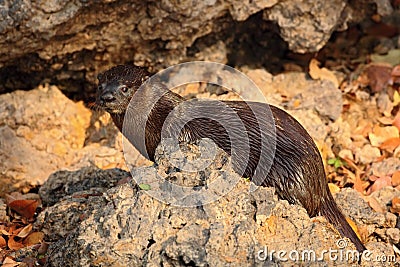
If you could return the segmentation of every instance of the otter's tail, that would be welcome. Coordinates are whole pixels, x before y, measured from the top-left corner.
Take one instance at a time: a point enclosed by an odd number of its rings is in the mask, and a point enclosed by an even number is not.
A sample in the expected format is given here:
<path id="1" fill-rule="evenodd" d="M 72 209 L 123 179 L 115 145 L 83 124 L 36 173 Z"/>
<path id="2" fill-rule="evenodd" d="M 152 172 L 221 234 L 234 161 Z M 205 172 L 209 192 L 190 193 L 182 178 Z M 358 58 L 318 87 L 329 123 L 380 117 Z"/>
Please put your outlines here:
<path id="1" fill-rule="evenodd" d="M 338 207 L 331 194 L 329 192 L 328 195 L 322 202 L 321 210 L 321 214 L 339 231 L 342 236 L 347 237 L 354 243 L 358 252 L 363 252 L 366 248 L 356 234 L 347 221 L 345 217 L 341 211 Z"/>

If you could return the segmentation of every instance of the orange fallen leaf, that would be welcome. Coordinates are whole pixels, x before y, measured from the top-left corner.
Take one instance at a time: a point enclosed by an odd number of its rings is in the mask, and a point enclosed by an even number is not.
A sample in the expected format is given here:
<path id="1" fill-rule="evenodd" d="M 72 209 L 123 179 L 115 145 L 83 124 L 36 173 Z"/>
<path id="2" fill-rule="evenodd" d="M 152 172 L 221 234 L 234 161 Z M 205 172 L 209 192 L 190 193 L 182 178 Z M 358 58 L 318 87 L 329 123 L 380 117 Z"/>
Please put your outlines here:
<path id="1" fill-rule="evenodd" d="M 391 75 L 394 76 L 399 76 L 400 78 L 400 65 L 396 65 L 392 70 Z"/>
<path id="2" fill-rule="evenodd" d="M 265 225 L 267 226 L 267 230 L 273 235 L 275 235 L 277 226 L 277 217 L 273 215 L 272 215 L 266 220 L 265 221 Z"/>
<path id="3" fill-rule="evenodd" d="M 394 125 L 400 132 L 400 111 L 398 111 L 392 123 L 393 127 Z"/>
<path id="4" fill-rule="evenodd" d="M 371 194 L 371 193 L 376 191 L 386 186 L 391 186 L 391 177 L 387 176 L 382 176 L 374 182 L 372 186 L 367 190 L 367 195 Z"/>
<path id="5" fill-rule="evenodd" d="M 295 101 L 294 99 L 293 106 L 294 108 L 298 108 L 301 104 L 301 100 L 300 99 L 296 99 Z"/>
<path id="6" fill-rule="evenodd" d="M 19 199 L 20 200 L 15 200 L 9 203 L 8 204 L 9 207 L 16 212 L 22 216 L 23 216 L 29 219 L 34 217 L 36 210 L 38 206 L 38 202 L 37 200 L 33 200 Z"/>
<path id="7" fill-rule="evenodd" d="M 349 157 L 345 157 L 341 159 L 346 162 L 348 166 L 357 171 L 360 171 L 361 173 L 361 169 L 355 164 L 354 160 L 347 158 Z"/>
<path id="8" fill-rule="evenodd" d="M 399 146 L 400 146 L 400 138 L 398 137 L 393 137 L 395 138 L 390 138 L 384 141 L 379 147 L 381 149 L 387 150 L 388 152 L 393 153 L 394 150 Z"/>
<path id="9" fill-rule="evenodd" d="M 369 139 L 372 146 L 378 147 L 385 141 L 391 138 L 399 138 L 399 129 L 393 126 L 387 126 L 381 127 L 377 125 L 373 127 L 373 132 L 369 134 Z"/>
<path id="10" fill-rule="evenodd" d="M 378 117 L 378 121 L 382 124 L 386 126 L 391 125 L 392 125 L 393 121 L 393 119 L 392 118 L 384 117 L 380 117 L 379 119 Z"/>
<path id="11" fill-rule="evenodd" d="M 10 234 L 11 235 L 17 235 L 21 230 L 20 225 L 16 223 L 12 224 L 8 230 L 8 231 Z"/>
<path id="12" fill-rule="evenodd" d="M 37 244 L 41 244 L 39 243 L 43 242 L 44 237 L 44 233 L 42 232 L 34 232 L 30 234 L 29 235 L 23 242 L 24 245 L 29 246 Z"/>
<path id="13" fill-rule="evenodd" d="M 346 217 L 346 220 L 349 224 L 358 237 L 359 238 L 361 239 L 358 229 L 358 228 L 355 222 L 348 217 Z"/>
<path id="14" fill-rule="evenodd" d="M 392 199 L 392 203 L 391 212 L 393 212 L 400 213 L 400 199 L 399 197 L 395 197 Z"/>
<path id="15" fill-rule="evenodd" d="M 11 258 L 10 257 L 6 257 L 4 261 L 3 262 L 2 267 L 14 267 L 19 266 L 19 263 L 15 261 Z"/>
<path id="16" fill-rule="evenodd" d="M 358 125 L 354 130 L 352 133 L 354 135 L 362 135 L 364 137 L 368 137 L 369 133 L 371 133 L 373 128 L 373 123 L 365 120 L 366 121 L 360 121 Z"/>
<path id="17" fill-rule="evenodd" d="M 374 182 L 379 179 L 379 176 L 374 175 L 370 175 L 368 178 L 370 182 L 371 181 Z"/>
<path id="18" fill-rule="evenodd" d="M 391 74 L 392 78 L 391 79 L 391 84 L 393 84 L 400 83 L 400 65 L 396 65 L 392 70 Z"/>
<path id="19" fill-rule="evenodd" d="M 375 159 L 374 162 L 381 162 L 388 157 L 387 156 L 385 153 Z"/>
<path id="20" fill-rule="evenodd" d="M 15 236 L 10 236 L 8 242 L 8 247 L 13 250 L 18 250 L 24 247 L 26 246 L 24 245 L 23 245 L 20 239 L 21 238 L 19 238 Z"/>
<path id="21" fill-rule="evenodd" d="M 1 236 L 0 237 L 0 248 L 5 248 L 7 245 L 7 243 L 5 239 Z"/>
<path id="22" fill-rule="evenodd" d="M 331 193 L 334 194 L 340 192 L 340 188 L 336 185 L 332 183 L 328 183 L 328 186 Z"/>
<path id="23" fill-rule="evenodd" d="M 0 232 L 2 235 L 7 235 L 5 236 L 11 235 L 11 233 L 4 229 L 3 228 Z"/>
<path id="24" fill-rule="evenodd" d="M 29 235 L 29 234 L 32 230 L 32 224 L 29 224 L 27 225 L 23 228 L 21 230 L 17 235 L 17 237 L 24 238 Z"/>
<path id="25" fill-rule="evenodd" d="M 343 173 L 345 176 L 344 184 L 351 183 L 353 183 L 354 185 L 356 178 L 356 174 L 354 173 L 350 170 L 342 166 L 342 169 Z"/>
<path id="26" fill-rule="evenodd" d="M 358 230 L 359 236 L 362 238 L 360 238 L 363 243 L 367 242 L 369 235 L 368 226 L 364 225 L 360 225 L 358 228 Z"/>
<path id="27" fill-rule="evenodd" d="M 365 181 L 361 180 L 361 172 L 357 170 L 356 169 L 355 178 L 353 189 L 354 189 L 362 194 L 365 194 L 365 189 L 371 184 L 367 181 Z"/>
<path id="28" fill-rule="evenodd" d="M 382 213 L 386 211 L 379 203 L 374 197 L 369 197 L 368 199 L 368 203 L 370 206 L 374 211 Z"/>
<path id="29" fill-rule="evenodd" d="M 320 79 L 321 80 L 328 80 L 332 82 L 337 89 L 339 86 L 339 82 L 334 73 L 326 68 L 320 68 L 319 66 L 320 62 L 319 62 L 315 59 L 311 59 L 310 63 L 309 64 L 309 73 L 312 79 L 316 80 Z"/>
<path id="30" fill-rule="evenodd" d="M 399 186 L 400 184 L 400 171 L 395 171 L 392 176 L 392 186 L 395 187 Z"/>

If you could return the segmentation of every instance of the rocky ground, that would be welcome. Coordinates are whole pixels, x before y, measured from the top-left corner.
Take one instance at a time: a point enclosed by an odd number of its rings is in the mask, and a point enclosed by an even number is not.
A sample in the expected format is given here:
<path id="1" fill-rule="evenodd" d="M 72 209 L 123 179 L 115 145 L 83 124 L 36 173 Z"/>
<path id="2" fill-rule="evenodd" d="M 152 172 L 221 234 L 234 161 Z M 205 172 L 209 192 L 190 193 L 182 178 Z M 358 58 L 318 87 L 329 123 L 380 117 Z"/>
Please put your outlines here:
<path id="1" fill-rule="evenodd" d="M 272 188 L 261 188 L 254 193 L 249 193 L 250 182 L 238 177 L 230 170 L 223 152 L 208 168 L 206 180 L 219 175 L 222 171 L 239 182 L 232 191 L 215 202 L 195 208 L 185 208 L 168 205 L 154 199 L 138 181 L 154 175 L 154 167 L 135 151 L 130 163 L 134 166 L 133 181 L 124 162 L 121 138 L 107 114 L 86 108 L 82 102 L 75 103 L 63 95 L 55 86 L 45 85 L 30 91 L 18 91 L 0 96 L 1 116 L 3 123 L 2 131 L 3 193 L 19 190 L 26 193 L 44 183 L 39 192 L 43 209 L 36 219 L 24 217 L 15 213 L 2 213 L 3 231 L 13 235 L 9 224 L 20 230 L 23 225 L 31 225 L 28 237 L 34 233 L 42 233 L 41 239 L 51 246 L 44 253 L 48 266 L 68 265 L 129 266 L 149 265 L 178 266 L 184 265 L 205 266 L 264 266 L 265 262 L 278 266 L 293 263 L 273 256 L 265 258 L 265 250 L 303 251 L 311 248 L 319 256 L 323 249 L 337 249 L 340 236 L 322 217 L 310 218 L 303 208 L 277 199 Z M 290 72 L 274 76 L 263 69 L 243 69 L 244 73 L 254 80 L 269 102 L 285 108 L 305 126 L 317 143 L 325 162 L 331 188 L 339 205 L 352 221 L 363 241 L 374 256 L 388 255 L 386 262 L 378 263 L 385 267 L 396 253 L 400 237 L 397 200 L 400 196 L 397 174 L 400 169 L 399 150 L 398 145 L 381 146 L 387 139 L 398 138 L 398 130 L 392 112 L 397 106 L 392 102 L 392 109 L 385 113 L 378 101 L 387 91 L 372 94 L 360 87 L 353 95 L 336 88 L 332 76 L 328 79 L 313 79 L 306 73 Z M 174 89 L 187 97 L 226 99 L 238 98 L 232 93 L 198 83 Z M 171 173 L 171 165 L 162 153 L 157 162 L 156 172 L 162 174 L 163 178 L 185 181 L 197 181 L 200 177 L 176 170 Z M 14 253 L 3 249 L 16 259 L 31 261 L 38 256 L 38 247 L 26 247 L 25 236 L 14 241 L 22 247 Z M 303 265 L 323 266 L 332 264 L 347 266 L 350 261 L 333 261 L 326 257 Z M 5 202 L 38 200 L 31 193 L 27 196 L 8 195 Z M 362 266 L 376 266 L 377 262 L 362 261 Z M 347 243 L 347 249 L 353 248 L 351 243 Z"/>
<path id="2" fill-rule="evenodd" d="M 0 56 L 0 219 L 0 262 L 7 266 L 222 266 L 400 266 L 400 36 L 399 1 L 339 1 L 309 3 L 305 1 L 250 1 L 243 10 L 235 1 L 220 1 L 214 7 L 206 0 L 189 9 L 181 8 L 169 1 L 151 1 L 146 5 L 132 1 L 52 1 L 33 4 L 29 1 L 0 5 L 0 13 L 5 18 L 0 23 Z M 232 172 L 225 152 L 218 151 L 217 157 L 202 159 L 207 166 L 203 172 L 190 173 L 174 168 L 161 148 L 155 166 L 134 150 L 130 151 L 128 165 L 122 137 L 107 114 L 93 107 L 92 98 L 96 73 L 114 64 L 131 61 L 158 70 L 171 64 L 194 59 L 211 60 L 232 65 L 252 79 L 270 104 L 281 107 L 297 118 L 315 140 L 323 159 L 331 192 L 371 254 L 360 262 L 322 255 L 323 250 L 347 251 L 354 248 L 350 241 L 340 239 L 337 231 L 322 217 L 310 218 L 302 207 L 277 199 L 273 188 L 260 188 L 252 193 L 252 183 Z M 166 204 L 154 197 L 149 182 L 156 177 L 190 186 L 207 185 L 217 179 L 236 182 L 228 193 L 221 182 L 213 194 L 216 201 L 195 207 L 180 207 Z M 237 95 L 222 88 L 201 83 L 192 83 L 173 90 L 187 98 L 238 99 Z M 306 250 L 314 251 L 317 258 L 310 260 L 295 257 Z M 187 156 L 196 158 L 201 148 L 188 144 Z M 170 198 L 185 197 L 184 192 L 174 191 Z M 160 197 L 169 192 L 163 184 Z M 286 251 L 286 255 L 277 255 L 279 250 Z M 136 12 L 125 12 L 134 6 Z"/>

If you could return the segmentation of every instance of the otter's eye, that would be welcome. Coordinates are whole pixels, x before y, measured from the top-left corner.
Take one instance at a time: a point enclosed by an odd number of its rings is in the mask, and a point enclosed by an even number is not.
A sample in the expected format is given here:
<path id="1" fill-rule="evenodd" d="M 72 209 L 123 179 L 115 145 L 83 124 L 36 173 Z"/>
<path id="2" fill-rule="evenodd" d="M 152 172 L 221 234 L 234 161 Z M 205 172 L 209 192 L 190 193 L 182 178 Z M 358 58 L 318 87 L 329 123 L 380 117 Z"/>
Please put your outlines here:
<path id="1" fill-rule="evenodd" d="M 126 93 L 128 91 L 128 87 L 126 86 L 121 86 L 120 89 L 123 93 Z"/>

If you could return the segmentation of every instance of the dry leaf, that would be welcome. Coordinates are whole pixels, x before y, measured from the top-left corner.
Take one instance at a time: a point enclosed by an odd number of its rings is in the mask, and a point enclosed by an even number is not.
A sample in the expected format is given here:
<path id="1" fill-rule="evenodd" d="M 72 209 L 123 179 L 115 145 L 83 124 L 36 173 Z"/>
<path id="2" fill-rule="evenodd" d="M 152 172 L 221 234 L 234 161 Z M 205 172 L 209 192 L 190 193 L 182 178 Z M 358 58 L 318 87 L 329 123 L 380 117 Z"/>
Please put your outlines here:
<path id="1" fill-rule="evenodd" d="M 392 118 L 384 117 L 380 117 L 382 118 L 378 118 L 378 121 L 382 124 L 388 126 L 388 125 L 392 125 L 393 121 L 393 119 Z"/>
<path id="2" fill-rule="evenodd" d="M 377 62 L 374 64 L 379 64 L 380 61 L 382 65 L 383 64 L 386 64 L 390 66 L 394 66 L 400 64 L 400 49 L 393 49 L 388 52 L 388 53 L 384 55 L 377 54 L 373 54 L 371 55 L 371 59 L 373 62 Z"/>
<path id="3" fill-rule="evenodd" d="M 6 194 L 6 200 L 7 204 L 13 201 L 21 199 L 24 199 L 23 195 L 21 193 L 17 192 L 13 192 L 9 194 Z"/>
<path id="4" fill-rule="evenodd" d="M 369 133 L 369 138 L 371 145 L 377 147 L 385 141 L 390 138 L 398 138 L 399 136 L 399 129 L 393 126 L 387 126 L 381 127 L 377 125 L 373 127 L 373 133 Z"/>
<path id="5" fill-rule="evenodd" d="M 392 71 L 391 75 L 393 76 L 400 77 L 400 65 L 396 65 L 392 70 Z"/>
<path id="6" fill-rule="evenodd" d="M 391 77 L 392 75 L 391 84 L 400 84 L 400 65 L 395 66 L 392 70 Z"/>
<path id="7" fill-rule="evenodd" d="M 17 235 L 21 230 L 20 225 L 16 223 L 15 223 L 11 225 L 8 231 L 9 231 L 10 235 Z"/>
<path id="8" fill-rule="evenodd" d="M 370 182 L 371 181 L 374 182 L 379 179 L 379 176 L 374 175 L 370 175 L 368 178 Z"/>
<path id="9" fill-rule="evenodd" d="M 37 251 L 38 251 L 38 253 L 42 255 L 46 254 L 47 250 L 48 250 L 49 244 L 45 242 L 42 242 L 40 245 L 40 246 Z"/>
<path id="10" fill-rule="evenodd" d="M 309 73 L 312 78 L 312 79 L 316 80 L 320 79 L 321 80 L 328 80 L 332 82 L 337 89 L 339 87 L 339 83 L 338 80 L 334 74 L 334 73 L 329 70 L 325 68 L 320 68 L 319 65 L 320 63 L 315 59 L 311 59 L 310 63 L 309 64 Z"/>
<path id="11" fill-rule="evenodd" d="M 396 105 L 400 104 L 400 95 L 398 91 L 394 91 L 393 96 L 393 106 L 398 106 Z"/>
<path id="12" fill-rule="evenodd" d="M 371 133 L 371 132 L 373 128 L 373 123 L 369 121 L 365 120 L 361 121 L 359 121 L 358 124 L 358 126 L 352 131 L 352 135 L 361 135 L 364 137 L 368 137 L 369 133 Z M 357 122 L 352 122 L 356 124 L 357 124 Z"/>
<path id="13" fill-rule="evenodd" d="M 346 180 L 345 178 L 344 185 L 348 183 L 353 183 L 354 185 L 356 178 L 356 174 L 351 171 L 348 169 L 342 166 L 343 175 L 344 173 Z"/>
<path id="14" fill-rule="evenodd" d="M 392 123 L 393 127 L 394 125 L 400 132 L 400 111 L 398 111 Z"/>
<path id="15" fill-rule="evenodd" d="M 29 234 L 32 230 L 32 224 L 29 224 L 27 225 L 22 229 L 21 230 L 17 235 L 17 237 L 24 238 L 29 235 Z"/>
<path id="16" fill-rule="evenodd" d="M 392 199 L 392 203 L 391 212 L 393 212 L 400 213 L 400 199 L 399 197 L 395 197 Z"/>
<path id="17" fill-rule="evenodd" d="M 358 231 L 358 228 L 355 222 L 348 217 L 346 217 L 346 220 L 349 224 L 358 237 L 359 238 L 361 239 L 360 235 Z"/>
<path id="18" fill-rule="evenodd" d="M 392 186 L 395 187 L 399 186 L 400 184 L 400 171 L 395 171 L 392 176 Z"/>
<path id="19" fill-rule="evenodd" d="M 38 206 L 38 201 L 36 200 L 32 200 L 21 199 L 17 200 L 14 200 L 9 203 L 8 206 L 13 210 L 22 216 L 23 216 L 29 219 L 34 217 L 34 215 Z"/>
<path id="20" fill-rule="evenodd" d="M 390 138 L 384 141 L 379 147 L 381 149 L 386 150 L 391 153 L 393 153 L 395 149 L 399 146 L 400 146 L 400 139 L 399 137 L 395 138 Z"/>
<path id="21" fill-rule="evenodd" d="M 36 244 L 41 244 L 39 243 L 43 242 L 44 237 L 44 233 L 42 232 L 34 232 L 30 234 L 29 235 L 24 241 L 23 244 L 27 246 L 35 245 Z"/>
<path id="22" fill-rule="evenodd" d="M 370 206 L 374 211 L 382 213 L 386 211 L 379 203 L 374 197 L 369 197 L 368 199 L 368 203 Z"/>
<path id="23" fill-rule="evenodd" d="M 374 182 L 372 186 L 367 190 L 367 195 L 371 194 L 371 193 L 376 191 L 386 186 L 391 186 L 391 177 L 387 176 L 382 176 Z"/>
<path id="24" fill-rule="evenodd" d="M 389 83 L 391 79 L 391 75 L 392 67 L 390 64 L 382 63 L 370 63 L 365 69 L 363 74 L 367 77 L 368 82 L 367 83 L 370 87 L 373 93 L 374 92 L 379 92 L 383 90 Z"/>
<path id="25" fill-rule="evenodd" d="M 265 225 L 266 225 L 269 232 L 270 233 L 273 235 L 275 235 L 277 226 L 277 217 L 273 215 L 272 215 L 266 220 L 265 221 Z"/>
<path id="26" fill-rule="evenodd" d="M 7 236 L 12 234 L 10 233 L 4 229 L 3 228 L 0 232 L 2 235 L 7 235 Z"/>
<path id="27" fill-rule="evenodd" d="M 340 192 L 340 188 L 336 185 L 332 183 L 328 183 L 328 186 L 331 193 L 334 194 Z"/>
<path id="28" fill-rule="evenodd" d="M 8 258 L 7 256 L 3 262 L 2 267 L 14 267 L 19 266 L 19 263 L 15 261 L 9 257 Z"/>
<path id="29" fill-rule="evenodd" d="M 301 104 L 301 100 L 300 99 L 296 99 L 295 101 L 294 99 L 293 106 L 294 108 L 298 108 Z"/>
<path id="30" fill-rule="evenodd" d="M 369 236 L 368 226 L 362 225 L 361 224 L 358 228 L 358 231 L 362 241 L 363 241 L 363 243 L 367 241 Z"/>
<path id="31" fill-rule="evenodd" d="M 362 194 L 364 194 L 365 189 L 369 186 L 369 183 L 367 182 L 362 181 L 359 175 L 358 176 L 356 172 L 356 174 L 353 188 L 354 189 Z"/>
<path id="32" fill-rule="evenodd" d="M 1 236 L 0 237 L 0 248 L 5 248 L 7 245 L 7 243 L 5 239 Z"/>
<path id="33" fill-rule="evenodd" d="M 360 173 L 364 172 L 355 164 L 354 160 L 344 157 L 346 158 L 342 158 L 342 160 L 344 160 L 347 164 L 350 167 L 356 171 L 360 172 Z"/>
<path id="34" fill-rule="evenodd" d="M 15 236 L 10 236 L 8 242 L 8 247 L 13 250 L 18 250 L 24 247 L 25 247 L 20 240 L 20 238 L 18 238 Z M 16 239 L 18 240 L 15 240 Z"/>

